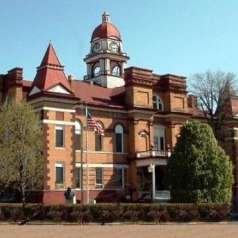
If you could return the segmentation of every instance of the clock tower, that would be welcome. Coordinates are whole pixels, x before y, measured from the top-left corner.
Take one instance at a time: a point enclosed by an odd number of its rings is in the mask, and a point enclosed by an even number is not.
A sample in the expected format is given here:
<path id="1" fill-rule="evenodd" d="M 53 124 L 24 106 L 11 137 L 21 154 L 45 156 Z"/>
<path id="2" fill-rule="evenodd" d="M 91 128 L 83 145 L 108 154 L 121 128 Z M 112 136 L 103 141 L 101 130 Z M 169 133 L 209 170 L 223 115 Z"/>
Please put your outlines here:
<path id="1" fill-rule="evenodd" d="M 110 17 L 108 13 L 104 12 L 102 16 L 102 24 L 96 27 L 92 34 L 91 41 L 91 46 L 90 53 L 86 56 L 84 60 L 87 65 L 87 75 L 83 78 L 88 82 L 99 85 L 103 87 L 109 88 L 113 88 L 117 87 L 124 86 L 124 66 L 129 58 L 123 51 L 122 42 L 120 33 L 116 27 L 110 22 Z"/>

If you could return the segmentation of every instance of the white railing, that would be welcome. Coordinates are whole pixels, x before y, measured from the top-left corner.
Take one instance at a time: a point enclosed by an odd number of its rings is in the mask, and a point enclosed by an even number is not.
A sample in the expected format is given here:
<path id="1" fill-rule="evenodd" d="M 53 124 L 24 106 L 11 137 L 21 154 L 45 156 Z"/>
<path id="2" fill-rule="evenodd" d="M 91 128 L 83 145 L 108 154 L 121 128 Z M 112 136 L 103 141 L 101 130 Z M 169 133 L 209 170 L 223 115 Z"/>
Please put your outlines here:
<path id="1" fill-rule="evenodd" d="M 154 200 L 161 201 L 169 201 L 171 199 L 171 195 L 169 190 L 156 190 L 154 196 Z M 148 200 L 152 199 L 152 195 L 151 191 L 139 191 L 139 198 L 142 200 Z"/>
<path id="2" fill-rule="evenodd" d="M 155 191 L 155 199 L 158 200 L 170 200 L 171 198 L 170 191 L 168 190 L 158 190 L 160 191 Z"/>
<path id="3" fill-rule="evenodd" d="M 155 157 L 169 157 L 171 156 L 171 152 L 170 151 L 154 150 L 149 150 L 151 151 L 146 151 L 138 152 L 136 153 L 136 157 L 139 158 Z"/>

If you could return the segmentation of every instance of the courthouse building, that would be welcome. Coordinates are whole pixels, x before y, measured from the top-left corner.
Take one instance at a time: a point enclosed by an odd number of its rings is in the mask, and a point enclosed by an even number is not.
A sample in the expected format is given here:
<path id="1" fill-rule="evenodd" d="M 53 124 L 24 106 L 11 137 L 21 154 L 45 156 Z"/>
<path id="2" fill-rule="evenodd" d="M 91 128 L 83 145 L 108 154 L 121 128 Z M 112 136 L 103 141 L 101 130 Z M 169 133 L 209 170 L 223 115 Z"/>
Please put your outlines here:
<path id="1" fill-rule="evenodd" d="M 79 80 L 65 74 L 64 67 L 61 63 L 52 44 L 50 43 L 37 71 L 33 81 L 28 81 L 23 78 L 23 68 L 15 68 L 0 76 L 1 100 L 8 98 L 15 100 L 26 99 L 41 116 L 43 132 L 44 149 L 43 154 L 45 163 L 44 170 L 44 191 L 38 191 L 38 197 L 45 203 L 63 203 L 65 189 L 70 186 L 75 192 L 78 201 L 91 202 L 95 200 L 101 202 L 123 201 L 129 199 L 136 201 L 154 200 L 161 201 L 166 201 L 170 199 L 170 194 L 163 182 L 166 175 L 166 166 L 182 126 L 188 119 L 200 119 L 202 115 L 197 106 L 195 97 L 187 94 L 187 89 L 185 77 L 171 74 L 160 75 L 155 73 L 151 70 L 137 67 L 124 68 L 129 58 L 123 50 L 123 42 L 120 32 L 110 21 L 108 13 L 103 13 L 102 22 L 92 33 L 88 54 L 84 59 L 87 70 L 83 79 Z M 103 130 L 102 134 L 87 126 L 86 109 L 90 115 L 92 120 Z M 232 156 L 235 157 L 233 138 L 227 148 L 232 148 Z"/>

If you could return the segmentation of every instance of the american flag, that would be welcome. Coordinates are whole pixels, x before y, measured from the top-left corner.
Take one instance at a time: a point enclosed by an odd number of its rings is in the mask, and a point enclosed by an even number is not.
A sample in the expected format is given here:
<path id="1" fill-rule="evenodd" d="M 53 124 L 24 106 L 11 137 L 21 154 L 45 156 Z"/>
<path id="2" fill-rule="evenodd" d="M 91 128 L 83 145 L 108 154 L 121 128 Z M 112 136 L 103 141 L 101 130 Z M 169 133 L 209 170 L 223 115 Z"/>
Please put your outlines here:
<path id="1" fill-rule="evenodd" d="M 98 134 L 103 135 L 104 135 L 104 130 L 101 124 L 93 119 L 91 113 L 87 112 L 87 118 L 88 128 L 92 129 L 98 133 Z"/>

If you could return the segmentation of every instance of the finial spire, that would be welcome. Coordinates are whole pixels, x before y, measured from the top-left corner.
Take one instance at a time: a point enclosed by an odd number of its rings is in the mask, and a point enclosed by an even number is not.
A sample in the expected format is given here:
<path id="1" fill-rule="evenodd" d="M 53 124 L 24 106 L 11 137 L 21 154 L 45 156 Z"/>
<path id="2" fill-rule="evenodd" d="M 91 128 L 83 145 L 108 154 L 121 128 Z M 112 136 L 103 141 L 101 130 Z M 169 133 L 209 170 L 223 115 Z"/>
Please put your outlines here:
<path id="1" fill-rule="evenodd" d="M 110 14 L 106 12 L 104 12 L 102 16 L 102 23 L 109 22 L 110 22 Z"/>

